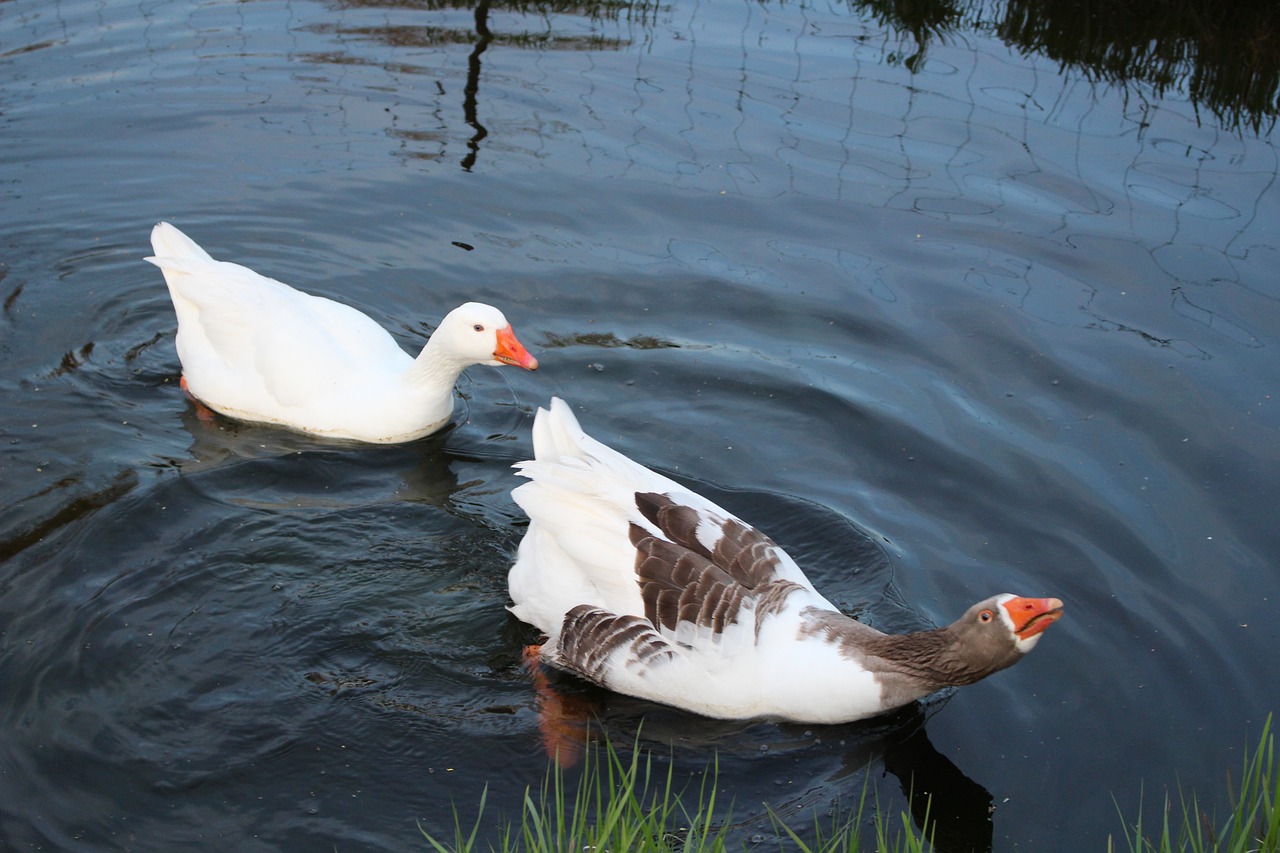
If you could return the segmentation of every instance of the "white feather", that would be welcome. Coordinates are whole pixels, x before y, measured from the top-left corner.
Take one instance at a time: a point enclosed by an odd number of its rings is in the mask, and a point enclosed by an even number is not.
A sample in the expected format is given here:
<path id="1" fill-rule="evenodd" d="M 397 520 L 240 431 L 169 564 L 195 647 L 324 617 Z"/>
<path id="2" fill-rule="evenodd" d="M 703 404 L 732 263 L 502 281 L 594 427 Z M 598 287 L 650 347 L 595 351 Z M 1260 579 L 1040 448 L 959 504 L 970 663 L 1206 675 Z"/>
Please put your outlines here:
<path id="1" fill-rule="evenodd" d="M 468 303 L 447 314 L 417 359 L 404 352 L 388 332 L 359 310 L 326 298 L 306 294 L 237 264 L 217 261 L 176 227 L 161 221 L 152 231 L 153 256 L 145 259 L 162 269 L 178 319 L 176 346 L 188 392 L 214 410 L 239 419 L 276 424 L 325 436 L 381 443 L 406 441 L 431 433 L 446 424 L 453 409 L 453 387 L 461 370 L 472 364 L 498 364 L 499 332 L 510 327 L 500 310 L 480 303 Z M 523 366 L 536 367 L 536 361 L 515 344 L 528 360 Z"/>

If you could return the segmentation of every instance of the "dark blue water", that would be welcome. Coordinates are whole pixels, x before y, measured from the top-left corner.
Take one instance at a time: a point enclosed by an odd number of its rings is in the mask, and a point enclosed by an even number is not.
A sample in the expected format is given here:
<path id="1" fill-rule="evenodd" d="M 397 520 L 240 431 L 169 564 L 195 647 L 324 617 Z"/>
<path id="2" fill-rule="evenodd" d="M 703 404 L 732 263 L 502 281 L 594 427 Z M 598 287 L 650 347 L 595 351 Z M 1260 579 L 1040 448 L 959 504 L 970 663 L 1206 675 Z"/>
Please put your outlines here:
<path id="1" fill-rule="evenodd" d="M 537 637 L 506 614 L 505 573 L 522 528 L 510 465 L 528 455 L 532 410 L 554 394 L 568 398 L 594 436 L 707 492 L 786 543 L 833 602 L 895 631 L 946 622 L 994 591 L 1063 597 L 1068 612 L 1025 662 L 987 681 L 880 721 L 833 728 L 711 722 L 593 690 L 583 696 L 624 749 L 639 737 L 691 779 L 717 755 L 738 839 L 769 831 L 764 802 L 805 822 L 873 785 L 892 810 L 915 774 L 947 798 L 952 849 L 1100 851 L 1145 794 L 1149 810 L 1177 783 L 1217 806 L 1266 715 L 1278 708 L 1280 439 L 1279 160 L 1265 111 L 1245 114 L 1187 85 L 1126 81 L 1033 44 L 1008 42 L 977 11 L 928 36 L 858 4 L 722 2 L 625 7 L 517 7 L 476 10 L 395 3 L 7 1 L 0 8 L 0 848 L 19 850 L 404 850 L 451 828 L 453 802 L 469 817 L 486 785 L 495 824 L 546 771 L 535 694 L 519 651 Z M 464 378 L 452 430 L 400 448 L 327 445 L 275 430 L 200 419 L 177 387 L 176 323 L 146 238 L 159 218 L 172 220 L 215 254 L 368 311 L 412 350 L 451 306 L 472 298 L 499 304 L 544 367 L 536 374 L 473 367 Z"/>

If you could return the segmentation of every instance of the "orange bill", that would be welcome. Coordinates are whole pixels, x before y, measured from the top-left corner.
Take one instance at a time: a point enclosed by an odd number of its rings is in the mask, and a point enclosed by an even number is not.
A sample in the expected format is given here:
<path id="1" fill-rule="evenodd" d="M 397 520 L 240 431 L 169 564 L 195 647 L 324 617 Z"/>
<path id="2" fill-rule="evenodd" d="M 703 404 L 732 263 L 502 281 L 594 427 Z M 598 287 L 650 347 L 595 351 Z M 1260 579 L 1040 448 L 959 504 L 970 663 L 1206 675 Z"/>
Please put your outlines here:
<path id="1" fill-rule="evenodd" d="M 497 331 L 497 345 L 493 354 L 494 359 L 500 362 L 520 367 L 529 370 L 537 370 L 538 362 L 517 339 L 511 325 L 509 325 Z"/>
<path id="2" fill-rule="evenodd" d="M 1016 597 L 1005 602 L 1003 606 L 1012 618 L 1015 628 L 1015 632 L 1021 639 L 1026 639 L 1042 632 L 1051 624 L 1063 616 L 1063 602 L 1056 598 L 1032 598 Z"/>

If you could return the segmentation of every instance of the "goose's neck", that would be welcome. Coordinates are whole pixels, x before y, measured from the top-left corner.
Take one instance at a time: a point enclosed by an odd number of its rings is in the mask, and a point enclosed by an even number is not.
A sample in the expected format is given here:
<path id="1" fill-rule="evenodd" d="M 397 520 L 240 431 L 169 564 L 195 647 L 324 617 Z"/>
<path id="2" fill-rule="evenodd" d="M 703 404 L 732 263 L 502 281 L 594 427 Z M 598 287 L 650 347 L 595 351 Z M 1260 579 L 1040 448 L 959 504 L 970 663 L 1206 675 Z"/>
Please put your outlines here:
<path id="1" fill-rule="evenodd" d="M 454 355 L 433 336 L 405 372 L 406 383 L 421 393 L 451 395 L 459 376 L 468 364 Z"/>
<path id="2" fill-rule="evenodd" d="M 841 614 L 831 611 L 812 609 L 805 613 L 806 622 L 805 633 L 814 635 L 837 647 L 841 655 L 859 667 L 896 683 L 899 688 L 921 696 L 946 686 L 957 686 L 974 682 L 989 674 L 974 667 L 963 655 L 954 625 L 906 634 L 886 634 Z"/>
<path id="3" fill-rule="evenodd" d="M 970 684 L 984 677 L 988 673 L 977 671 L 961 654 L 951 625 L 939 628 L 900 635 L 882 635 L 865 644 L 867 652 L 883 661 L 886 674 L 899 675 L 927 686 L 926 693 L 944 687 Z"/>

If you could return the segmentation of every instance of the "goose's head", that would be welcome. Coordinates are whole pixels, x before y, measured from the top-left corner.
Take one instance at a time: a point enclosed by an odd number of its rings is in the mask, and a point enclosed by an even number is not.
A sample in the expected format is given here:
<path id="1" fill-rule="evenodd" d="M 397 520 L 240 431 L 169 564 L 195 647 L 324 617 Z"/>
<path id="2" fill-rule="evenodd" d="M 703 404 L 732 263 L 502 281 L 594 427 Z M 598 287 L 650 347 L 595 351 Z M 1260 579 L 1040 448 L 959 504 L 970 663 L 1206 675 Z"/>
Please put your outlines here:
<path id="1" fill-rule="evenodd" d="M 432 336 L 433 343 L 436 339 L 454 356 L 469 363 L 495 366 L 512 365 L 529 370 L 537 370 L 538 362 L 517 339 L 512 328 L 501 311 L 487 304 L 471 302 L 460 306 L 446 315 Z"/>
<path id="2" fill-rule="evenodd" d="M 958 620 L 945 630 L 953 636 L 955 655 L 965 663 L 960 667 L 973 681 L 1004 668 L 1017 661 L 1037 644 L 1043 631 L 1063 615 L 1063 602 L 1055 598 L 1027 598 L 1004 593 L 975 604 Z M 970 683 L 968 679 L 957 683 Z"/>

